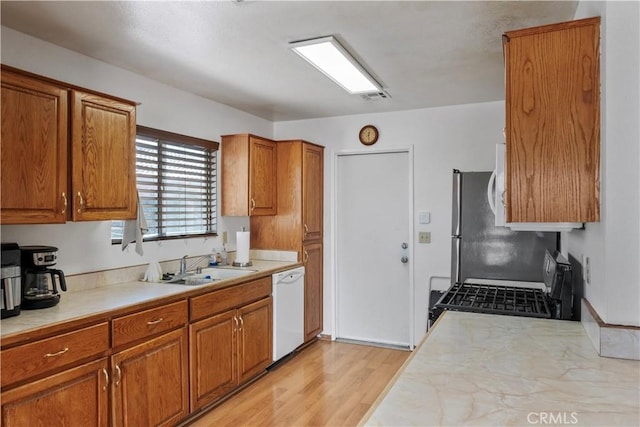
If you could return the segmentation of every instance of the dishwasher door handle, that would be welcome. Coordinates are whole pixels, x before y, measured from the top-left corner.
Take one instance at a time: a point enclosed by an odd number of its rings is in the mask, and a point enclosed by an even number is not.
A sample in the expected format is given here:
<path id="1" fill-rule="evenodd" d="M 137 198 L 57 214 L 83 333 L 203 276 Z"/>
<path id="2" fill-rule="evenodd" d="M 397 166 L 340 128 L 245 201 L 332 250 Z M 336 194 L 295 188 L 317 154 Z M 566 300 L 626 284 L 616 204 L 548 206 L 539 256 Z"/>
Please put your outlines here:
<path id="1" fill-rule="evenodd" d="M 300 279 L 304 277 L 304 273 L 293 273 L 295 274 L 290 274 L 281 278 L 281 279 L 276 282 L 278 284 L 280 283 L 285 284 L 294 283 Z"/>

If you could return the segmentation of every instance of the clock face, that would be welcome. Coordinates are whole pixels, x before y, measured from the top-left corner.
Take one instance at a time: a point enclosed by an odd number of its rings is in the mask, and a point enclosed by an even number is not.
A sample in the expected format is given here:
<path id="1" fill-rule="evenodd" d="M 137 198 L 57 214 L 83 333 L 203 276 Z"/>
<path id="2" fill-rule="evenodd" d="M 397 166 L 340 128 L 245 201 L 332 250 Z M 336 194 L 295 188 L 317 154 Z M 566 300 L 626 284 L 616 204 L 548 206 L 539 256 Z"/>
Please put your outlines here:
<path id="1" fill-rule="evenodd" d="M 376 127 L 372 125 L 366 125 L 360 130 L 359 137 L 361 143 L 365 145 L 372 145 L 377 142 L 379 136 L 378 131 Z"/>

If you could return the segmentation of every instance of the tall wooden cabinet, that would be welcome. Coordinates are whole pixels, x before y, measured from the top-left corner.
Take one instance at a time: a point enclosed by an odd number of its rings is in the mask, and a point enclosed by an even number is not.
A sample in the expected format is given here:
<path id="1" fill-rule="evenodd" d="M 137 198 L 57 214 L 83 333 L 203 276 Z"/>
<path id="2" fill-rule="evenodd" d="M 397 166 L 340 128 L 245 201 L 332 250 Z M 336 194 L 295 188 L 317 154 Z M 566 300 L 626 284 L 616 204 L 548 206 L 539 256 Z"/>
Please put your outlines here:
<path id="1" fill-rule="evenodd" d="M 136 110 L 135 103 L 86 90 L 2 65 L 2 80 L 1 192 L 0 223 L 6 224 L 63 223 L 67 221 L 126 219 L 134 218 L 137 210 L 136 201 L 135 152 Z"/>
<path id="2" fill-rule="evenodd" d="M 323 193 L 324 147 L 301 140 L 277 141 L 277 151 L 278 173 L 277 179 L 278 193 L 278 215 L 267 217 L 252 217 L 250 221 L 251 233 L 251 249 L 271 249 L 297 251 L 300 260 L 305 264 L 305 342 L 314 339 L 322 330 L 323 296 L 322 292 L 323 280 L 322 274 L 323 268 Z"/>
<path id="3" fill-rule="evenodd" d="M 221 152 L 222 160 L 221 187 L 222 185 L 221 200 L 222 205 L 221 210 L 222 216 L 246 216 L 275 215 L 277 211 L 276 169 L 277 165 L 276 143 L 268 139 L 249 134 L 222 135 Z"/>
<path id="4" fill-rule="evenodd" d="M 508 222 L 588 222 L 599 221 L 600 100 L 599 49 L 599 17 L 508 32 L 503 37 L 506 66 L 506 204 Z"/>

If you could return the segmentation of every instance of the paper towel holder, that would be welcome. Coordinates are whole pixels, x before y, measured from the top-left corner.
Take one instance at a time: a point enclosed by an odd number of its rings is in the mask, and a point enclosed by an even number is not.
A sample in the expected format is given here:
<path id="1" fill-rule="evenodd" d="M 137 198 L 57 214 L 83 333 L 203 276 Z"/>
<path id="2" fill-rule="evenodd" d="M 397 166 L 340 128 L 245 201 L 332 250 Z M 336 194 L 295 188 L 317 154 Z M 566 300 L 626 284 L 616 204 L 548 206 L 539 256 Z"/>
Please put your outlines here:
<path id="1" fill-rule="evenodd" d="M 245 262 L 238 262 L 234 260 L 234 261 L 232 264 L 232 266 L 237 267 L 248 267 L 253 265 L 251 261 L 249 260 Z M 245 227 L 241 227 L 241 232 L 245 232 Z"/>

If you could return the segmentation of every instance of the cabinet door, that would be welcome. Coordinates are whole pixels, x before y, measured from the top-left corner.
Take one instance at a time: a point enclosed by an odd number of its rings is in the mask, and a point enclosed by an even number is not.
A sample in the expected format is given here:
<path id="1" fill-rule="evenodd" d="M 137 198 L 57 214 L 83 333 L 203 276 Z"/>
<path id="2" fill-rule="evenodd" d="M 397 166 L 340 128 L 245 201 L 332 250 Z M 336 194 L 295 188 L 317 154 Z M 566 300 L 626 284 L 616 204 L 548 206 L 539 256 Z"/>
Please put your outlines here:
<path id="1" fill-rule="evenodd" d="M 1 80 L 1 122 L 0 153 L 2 177 L 0 195 L 0 223 L 7 224 L 65 223 L 69 198 L 67 187 L 68 108 L 67 91 L 59 87 L 3 69 Z"/>
<path id="2" fill-rule="evenodd" d="M 303 242 L 312 241 L 322 239 L 323 225 L 323 157 L 324 151 L 322 147 L 304 143 L 302 152 L 303 190 L 302 204 L 303 226 Z"/>
<path id="3" fill-rule="evenodd" d="M 277 162 L 276 143 L 272 141 L 251 136 L 250 139 L 250 168 L 249 191 L 250 215 L 275 215 L 277 212 L 277 190 L 276 172 Z"/>
<path id="4" fill-rule="evenodd" d="M 305 293 L 304 297 L 305 301 L 304 313 L 305 321 L 305 343 L 314 339 L 323 331 L 323 245 L 319 243 L 303 245 L 303 259 L 305 267 Z"/>
<path id="5" fill-rule="evenodd" d="M 72 178 L 73 220 L 97 220 L 130 219 L 135 218 L 137 210 L 135 163 L 136 111 L 135 105 L 80 91 L 72 91 Z"/>
<path id="6" fill-rule="evenodd" d="M 234 310 L 226 312 L 195 323 L 189 326 L 190 334 L 190 385 L 191 407 L 192 411 L 213 401 L 234 389 L 238 385 L 236 361 L 236 334 L 239 323 Z"/>
<path id="7" fill-rule="evenodd" d="M 272 297 L 269 297 L 245 306 L 237 310 L 237 314 L 240 324 L 238 334 L 238 356 L 239 384 L 253 377 L 268 367 L 272 362 Z"/>
<path id="8" fill-rule="evenodd" d="M 113 355 L 112 360 L 113 381 L 112 390 L 112 403 L 114 414 L 114 426 L 171 426 L 187 416 L 189 411 L 188 398 L 188 390 L 187 329 L 182 328 Z"/>
<path id="9" fill-rule="evenodd" d="M 600 95 L 599 58 L 599 17 L 507 33 L 504 38 L 506 69 L 506 158 L 507 222 L 590 222 L 599 220 Z"/>
<path id="10" fill-rule="evenodd" d="M 49 426 L 85 426 L 106 427 L 108 423 L 108 388 L 107 359 L 104 358 L 25 385 L 1 394 L 2 408 L 1 425 L 5 427 L 15 427 L 44 425 Z"/>

